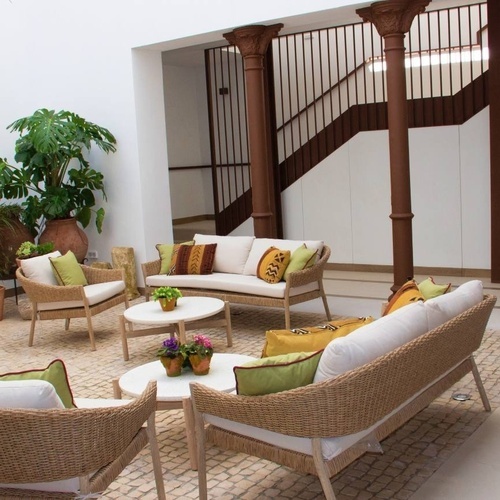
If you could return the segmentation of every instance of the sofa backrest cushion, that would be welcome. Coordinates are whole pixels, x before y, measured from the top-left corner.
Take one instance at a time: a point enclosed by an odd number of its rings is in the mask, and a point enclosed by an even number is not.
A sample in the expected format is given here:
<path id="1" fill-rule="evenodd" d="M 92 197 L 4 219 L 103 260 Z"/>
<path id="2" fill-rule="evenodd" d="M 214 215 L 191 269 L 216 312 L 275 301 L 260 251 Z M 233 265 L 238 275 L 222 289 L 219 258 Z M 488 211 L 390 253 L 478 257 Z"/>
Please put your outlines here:
<path id="1" fill-rule="evenodd" d="M 215 255 L 213 271 L 223 273 L 242 274 L 246 262 L 255 237 L 251 236 L 225 236 L 211 235 L 195 234 L 194 238 L 195 244 L 207 244 L 216 243 L 217 247 Z"/>
<path id="2" fill-rule="evenodd" d="M 273 356 L 297 352 L 310 352 L 322 350 L 334 339 L 345 336 L 359 328 L 374 321 L 372 317 L 365 317 L 334 320 L 322 325 L 292 329 L 274 330 L 270 330 L 266 332 L 266 340 L 261 357 Z"/>
<path id="3" fill-rule="evenodd" d="M 358 329 L 345 337 L 335 339 L 330 342 L 325 349 L 314 378 L 314 382 L 320 382 L 335 377 L 372 361 L 377 358 L 410 341 L 428 331 L 427 313 L 423 302 L 417 302 L 406 306 L 397 310 L 392 313 Z"/>
<path id="4" fill-rule="evenodd" d="M 27 379 L 29 380 L 12 380 L 0 381 L 0 408 L 23 409 L 49 409 L 56 408 L 63 409 L 64 406 L 54 387 L 50 382 L 43 380 Z"/>
<path id="5" fill-rule="evenodd" d="M 49 258 L 61 256 L 60 251 L 55 251 L 53 252 L 39 256 L 21 260 L 21 267 L 24 275 L 28 278 L 40 283 L 52 285 L 59 285 L 54 274 Z"/>
<path id="6" fill-rule="evenodd" d="M 393 312 L 400 308 L 405 306 L 411 303 L 419 301 L 425 301 L 424 297 L 420 291 L 417 284 L 415 280 L 409 280 L 400 287 L 390 300 L 384 310 L 382 316 L 384 316 Z"/>
<path id="7" fill-rule="evenodd" d="M 434 298 L 430 299 L 425 302 L 425 306 L 427 314 L 429 329 L 433 329 L 465 311 L 471 307 L 479 303 L 483 298 L 483 288 L 481 280 L 471 280 L 459 286 L 456 290 Z"/>
<path id="8" fill-rule="evenodd" d="M 322 253 L 324 242 L 316 240 L 307 240 L 307 241 L 264 238 L 255 238 L 252 245 L 249 255 L 243 270 L 243 275 L 257 275 L 258 264 L 262 256 L 267 250 L 269 248 L 273 246 L 281 250 L 288 250 L 293 253 L 296 249 L 305 244 L 308 249 L 317 250 L 317 257 Z"/>

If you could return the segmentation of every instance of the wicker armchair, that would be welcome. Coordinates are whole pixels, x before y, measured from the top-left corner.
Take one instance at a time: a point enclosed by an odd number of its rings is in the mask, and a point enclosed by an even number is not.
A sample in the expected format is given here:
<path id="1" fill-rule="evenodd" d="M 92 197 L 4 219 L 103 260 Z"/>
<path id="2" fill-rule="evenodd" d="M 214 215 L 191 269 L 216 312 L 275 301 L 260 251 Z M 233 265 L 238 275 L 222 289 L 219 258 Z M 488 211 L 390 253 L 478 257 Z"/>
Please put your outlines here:
<path id="1" fill-rule="evenodd" d="M 36 319 L 42 320 L 65 319 L 65 330 L 69 330 L 70 318 L 86 318 L 92 351 L 96 349 L 94 331 L 92 324 L 92 317 L 120 303 L 125 303 L 125 308 L 128 308 L 128 301 L 125 284 L 125 278 L 123 269 L 98 269 L 83 265 L 81 266 L 89 285 L 94 285 L 108 283 L 116 281 L 123 281 L 123 286 L 110 293 L 102 294 L 104 298 L 89 299 L 88 288 L 80 285 L 64 286 L 50 285 L 32 280 L 26 277 L 20 267 L 16 271 L 16 277 L 32 304 L 32 312 L 31 325 L 28 345 L 33 346 Z"/>
<path id="2" fill-rule="evenodd" d="M 9 484 L 9 488 L 0 486 L 0 498 L 83 498 L 87 495 L 93 499 L 104 491 L 132 460 L 149 442 L 158 498 L 165 499 L 165 494 L 158 446 L 155 431 L 156 382 L 150 382 L 142 395 L 128 404 L 116 407 L 104 407 L 84 409 L 56 409 L 40 410 L 18 409 L 0 409 L 0 441 L 2 445 L 0 456 L 0 484 Z M 79 478 L 79 491 L 55 492 L 14 488 L 11 484 L 57 481 Z"/>

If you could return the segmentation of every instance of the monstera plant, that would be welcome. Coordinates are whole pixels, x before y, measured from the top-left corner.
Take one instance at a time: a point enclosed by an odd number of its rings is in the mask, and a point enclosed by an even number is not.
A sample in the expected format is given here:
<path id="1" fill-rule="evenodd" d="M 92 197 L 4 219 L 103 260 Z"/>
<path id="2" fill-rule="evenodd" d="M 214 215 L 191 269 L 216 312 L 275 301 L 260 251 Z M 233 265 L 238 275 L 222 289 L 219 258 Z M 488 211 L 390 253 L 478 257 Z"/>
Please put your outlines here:
<path id="1" fill-rule="evenodd" d="M 22 199 L 23 212 L 22 217 L 25 224 L 36 234 L 42 222 L 75 217 L 84 228 L 89 224 L 94 213 L 97 230 L 101 233 L 105 210 L 101 207 L 96 208 L 95 192 L 101 192 L 103 199 L 106 199 L 102 174 L 91 167 L 86 156 L 93 144 L 106 153 L 115 152 L 116 140 L 109 130 L 86 120 L 75 113 L 63 110 L 59 111 L 39 109 L 31 115 L 17 120 L 6 128 L 12 132 L 18 132 L 21 136 L 16 140 L 14 160 L 19 164 L 15 167 L 0 158 L 0 198 L 11 199 Z"/>

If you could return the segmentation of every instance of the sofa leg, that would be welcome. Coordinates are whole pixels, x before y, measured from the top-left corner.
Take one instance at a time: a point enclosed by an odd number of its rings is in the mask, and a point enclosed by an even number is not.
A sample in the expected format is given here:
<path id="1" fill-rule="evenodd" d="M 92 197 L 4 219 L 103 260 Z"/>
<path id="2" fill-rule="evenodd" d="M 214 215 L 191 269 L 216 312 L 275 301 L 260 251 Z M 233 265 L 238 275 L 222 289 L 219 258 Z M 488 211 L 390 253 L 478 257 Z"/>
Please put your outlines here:
<path id="1" fill-rule="evenodd" d="M 472 371 L 476 385 L 482 401 L 485 411 L 490 412 L 491 408 L 485 389 L 474 359 L 473 355 L 469 357 L 472 367 Z"/>
<path id="2" fill-rule="evenodd" d="M 312 445 L 313 457 L 317 473 L 321 483 L 326 500 L 337 500 L 333 489 L 328 471 L 323 459 L 322 455 L 321 446 L 321 440 L 318 438 L 312 438 Z"/>

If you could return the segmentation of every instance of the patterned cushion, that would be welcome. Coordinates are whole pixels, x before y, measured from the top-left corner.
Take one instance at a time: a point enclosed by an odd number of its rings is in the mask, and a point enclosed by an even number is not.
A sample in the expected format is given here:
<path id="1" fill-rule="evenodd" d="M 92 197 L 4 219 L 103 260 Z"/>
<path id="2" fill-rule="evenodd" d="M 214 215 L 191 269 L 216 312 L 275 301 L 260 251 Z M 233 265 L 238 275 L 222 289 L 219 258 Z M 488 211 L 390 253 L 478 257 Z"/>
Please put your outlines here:
<path id="1" fill-rule="evenodd" d="M 424 297 L 420 291 L 417 284 L 414 280 L 409 280 L 396 292 L 389 302 L 383 313 L 383 317 L 384 316 L 398 309 L 411 303 L 421 301 L 425 301 Z"/>
<path id="2" fill-rule="evenodd" d="M 290 261 L 291 252 L 288 250 L 282 250 L 270 246 L 262 256 L 257 267 L 257 277 L 269 283 L 277 283 L 281 280 Z"/>
<path id="3" fill-rule="evenodd" d="M 333 339 L 345 336 L 352 332 L 358 328 L 373 321 L 373 317 L 363 317 L 359 318 L 351 318 L 331 321 L 321 326 L 298 328 L 290 330 L 285 329 L 281 330 L 270 330 L 266 332 L 266 340 L 262 354 L 262 357 L 273 356 L 297 352 L 311 352 L 324 349 L 329 343 Z"/>
<path id="4" fill-rule="evenodd" d="M 160 274 L 169 274 L 170 269 L 170 265 L 175 244 L 157 244 L 156 249 L 158 250 L 161 263 Z M 184 245 L 193 245 L 195 241 L 187 241 L 180 244 Z"/>
<path id="5" fill-rule="evenodd" d="M 175 245 L 173 253 L 170 268 L 170 274 L 182 275 L 180 274 L 202 275 L 211 274 L 213 269 L 216 248 L 218 244 L 199 245 Z"/>

